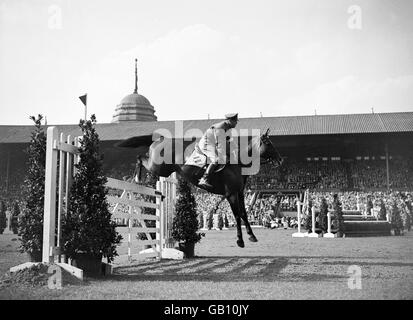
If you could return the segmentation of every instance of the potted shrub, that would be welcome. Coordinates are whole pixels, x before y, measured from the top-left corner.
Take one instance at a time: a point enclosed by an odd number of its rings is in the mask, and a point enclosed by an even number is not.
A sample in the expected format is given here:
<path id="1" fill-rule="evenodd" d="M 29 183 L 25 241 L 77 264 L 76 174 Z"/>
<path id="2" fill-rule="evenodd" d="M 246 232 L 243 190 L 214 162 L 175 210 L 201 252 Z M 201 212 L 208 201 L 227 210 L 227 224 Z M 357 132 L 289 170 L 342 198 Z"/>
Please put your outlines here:
<path id="1" fill-rule="evenodd" d="M 109 264 L 114 258 L 117 254 L 116 247 L 120 242 L 122 238 L 116 231 L 116 223 L 112 221 L 106 197 L 108 190 L 105 186 L 107 179 L 103 172 L 103 158 L 99 151 L 100 140 L 94 126 L 96 122 L 96 118 L 93 114 L 90 121 L 81 120 L 79 125 L 83 133 L 83 136 L 80 143 L 80 160 L 76 167 L 76 172 L 70 192 L 68 209 L 66 214 L 62 218 L 62 242 L 64 247 L 64 251 L 67 256 L 75 261 L 77 267 L 82 268 L 87 275 L 101 275 L 102 257 L 106 257 Z"/>
<path id="2" fill-rule="evenodd" d="M 205 235 L 204 233 L 198 233 L 199 226 L 197 216 L 196 205 L 195 198 L 191 191 L 190 186 L 185 180 L 181 178 L 178 183 L 178 193 L 176 203 L 176 213 L 173 220 L 172 231 L 172 236 L 179 244 L 179 250 L 184 251 L 184 257 L 189 258 L 194 257 L 194 250 L 195 244 L 201 240 L 201 237 Z"/>
<path id="3" fill-rule="evenodd" d="M 345 232 L 344 227 L 344 220 L 342 211 L 342 207 L 341 203 L 338 199 L 338 195 L 334 193 L 333 199 L 334 197 L 333 204 L 334 216 L 334 220 L 333 222 L 334 226 L 337 231 L 337 237 L 343 237 Z"/>
<path id="4" fill-rule="evenodd" d="M 321 228 L 322 232 L 326 233 L 328 230 L 328 205 L 326 199 L 323 197 L 321 201 L 320 207 L 319 220 L 319 227 Z"/>
<path id="5" fill-rule="evenodd" d="M 413 215 L 412 217 L 413 212 L 411 202 L 410 200 L 406 200 L 405 202 L 407 211 L 406 212 L 407 217 L 409 222 L 407 226 L 407 231 L 411 231 L 411 226 L 413 222 Z"/>
<path id="6" fill-rule="evenodd" d="M 308 201 L 308 207 L 307 214 L 305 216 L 304 223 L 304 227 L 307 231 L 309 233 L 313 232 L 312 231 L 312 215 L 311 211 L 312 207 L 312 202 L 310 201 Z"/>
<path id="7" fill-rule="evenodd" d="M 22 212 L 19 219 L 18 230 L 21 242 L 20 247 L 20 251 L 28 254 L 30 261 L 36 262 L 40 262 L 42 258 L 43 228 L 44 202 L 45 169 L 46 149 L 46 136 L 41 125 L 43 117 L 40 113 L 37 118 L 31 115 L 30 119 L 35 123 L 35 128 L 31 135 L 31 139 L 28 148 L 25 150 L 28 155 L 28 166 L 27 175 L 24 181 L 23 193 L 25 201 Z"/>

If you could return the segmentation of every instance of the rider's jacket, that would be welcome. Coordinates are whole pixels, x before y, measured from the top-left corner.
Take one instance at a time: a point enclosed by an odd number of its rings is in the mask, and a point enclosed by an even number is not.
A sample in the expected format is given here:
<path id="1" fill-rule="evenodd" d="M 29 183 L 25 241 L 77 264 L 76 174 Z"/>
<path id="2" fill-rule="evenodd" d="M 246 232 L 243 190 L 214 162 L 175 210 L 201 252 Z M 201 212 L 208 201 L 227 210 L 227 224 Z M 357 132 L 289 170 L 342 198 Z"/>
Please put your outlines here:
<path id="1" fill-rule="evenodd" d="M 198 150 L 207 156 L 211 162 L 213 162 L 221 164 L 225 164 L 227 161 L 227 155 L 232 151 L 230 147 L 232 140 L 232 134 L 231 129 L 226 121 L 222 121 L 213 125 L 207 129 L 197 145 L 198 146 Z"/>

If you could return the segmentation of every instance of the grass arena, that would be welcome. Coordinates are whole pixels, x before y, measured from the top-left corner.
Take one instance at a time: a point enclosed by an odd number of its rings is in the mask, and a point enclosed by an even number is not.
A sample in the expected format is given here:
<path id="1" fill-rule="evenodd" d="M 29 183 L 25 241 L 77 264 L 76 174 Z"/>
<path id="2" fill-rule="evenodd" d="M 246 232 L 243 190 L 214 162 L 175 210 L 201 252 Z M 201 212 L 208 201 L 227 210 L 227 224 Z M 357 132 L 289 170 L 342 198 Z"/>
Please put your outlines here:
<path id="1" fill-rule="evenodd" d="M 130 263 L 117 257 L 114 262 L 114 274 L 100 279 L 86 279 L 85 283 L 74 285 L 64 285 L 61 290 L 51 290 L 46 287 L 32 287 L 24 285 L 9 286 L 2 281 L 0 288 L 0 299 L 160 299 L 189 300 L 241 299 L 264 300 L 293 299 L 413 299 L 413 232 L 409 232 L 402 236 L 340 238 L 292 238 L 291 234 L 296 230 L 275 230 L 263 228 L 253 228 L 258 239 L 257 243 L 246 242 L 246 248 L 239 248 L 234 241 L 234 230 L 228 230 L 205 230 L 206 236 L 195 247 L 196 258 L 180 260 L 150 260 Z M 3 275 L 11 267 L 27 261 L 27 257 L 17 251 L 19 242 L 16 235 L 0 234 L 0 270 Z M 124 239 L 117 252 L 121 255 L 126 253 L 127 245 Z M 353 266 L 359 267 L 360 277 L 355 280 Z M 127 228 L 118 228 L 118 231 L 126 237 Z"/>

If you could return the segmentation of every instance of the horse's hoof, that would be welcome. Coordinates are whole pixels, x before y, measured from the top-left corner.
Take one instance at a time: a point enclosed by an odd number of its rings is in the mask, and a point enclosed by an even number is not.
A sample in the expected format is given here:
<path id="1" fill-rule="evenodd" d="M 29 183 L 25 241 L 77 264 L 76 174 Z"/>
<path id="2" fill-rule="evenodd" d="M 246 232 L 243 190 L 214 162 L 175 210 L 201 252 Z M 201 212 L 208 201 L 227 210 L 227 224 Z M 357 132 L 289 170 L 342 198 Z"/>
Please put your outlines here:
<path id="1" fill-rule="evenodd" d="M 254 236 L 250 236 L 249 239 L 251 242 L 258 242 L 257 238 Z"/>
<path id="2" fill-rule="evenodd" d="M 242 240 L 237 240 L 237 244 L 239 247 L 244 248 L 245 244 L 244 246 L 244 241 Z"/>

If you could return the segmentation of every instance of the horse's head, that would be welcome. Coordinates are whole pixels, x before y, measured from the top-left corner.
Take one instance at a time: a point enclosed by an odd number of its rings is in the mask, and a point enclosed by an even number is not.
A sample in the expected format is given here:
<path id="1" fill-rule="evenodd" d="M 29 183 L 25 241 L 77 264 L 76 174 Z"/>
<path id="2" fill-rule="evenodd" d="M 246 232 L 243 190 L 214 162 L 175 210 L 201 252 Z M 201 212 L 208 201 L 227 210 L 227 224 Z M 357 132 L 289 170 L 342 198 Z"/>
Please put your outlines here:
<path id="1" fill-rule="evenodd" d="M 265 133 L 261 135 L 260 140 L 260 157 L 263 161 L 261 162 L 264 164 L 269 162 L 276 167 L 281 166 L 283 162 L 283 159 L 271 141 L 269 134 L 270 129 L 268 128 Z"/>

